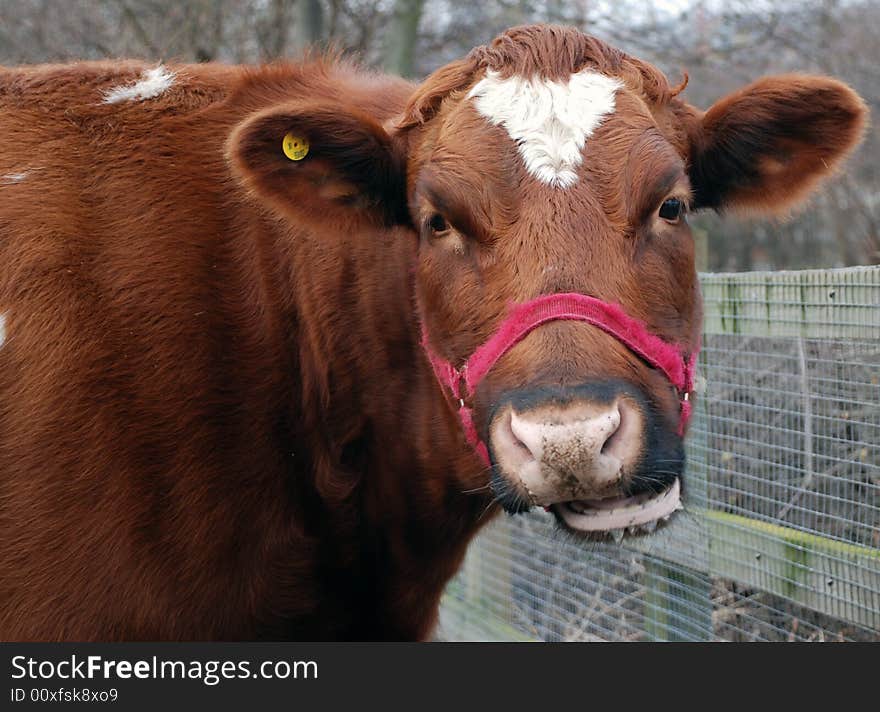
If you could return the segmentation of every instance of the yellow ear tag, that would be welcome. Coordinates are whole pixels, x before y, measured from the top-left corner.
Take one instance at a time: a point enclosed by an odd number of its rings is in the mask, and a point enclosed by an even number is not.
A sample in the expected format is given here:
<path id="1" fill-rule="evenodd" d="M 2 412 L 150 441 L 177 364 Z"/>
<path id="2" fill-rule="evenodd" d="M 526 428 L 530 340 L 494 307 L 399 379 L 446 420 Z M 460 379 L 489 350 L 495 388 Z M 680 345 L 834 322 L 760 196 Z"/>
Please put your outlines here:
<path id="1" fill-rule="evenodd" d="M 309 144 L 307 140 L 292 133 L 287 133 L 283 140 L 283 151 L 287 158 L 293 161 L 299 161 L 307 156 L 309 149 Z"/>

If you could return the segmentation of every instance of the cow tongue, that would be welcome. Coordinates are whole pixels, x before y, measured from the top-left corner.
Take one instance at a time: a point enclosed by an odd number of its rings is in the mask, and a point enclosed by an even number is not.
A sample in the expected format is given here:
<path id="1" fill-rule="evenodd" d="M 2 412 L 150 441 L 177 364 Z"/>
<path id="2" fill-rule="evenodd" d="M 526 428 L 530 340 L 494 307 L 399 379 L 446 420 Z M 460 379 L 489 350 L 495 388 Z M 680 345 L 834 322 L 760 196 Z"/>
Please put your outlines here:
<path id="1" fill-rule="evenodd" d="M 658 521 L 666 519 L 675 511 L 682 508 L 680 496 L 680 484 L 677 477 L 673 484 L 661 493 L 645 493 L 629 497 L 622 497 L 594 500 L 577 500 L 553 506 L 568 526 L 575 530 L 588 532 L 611 531 L 622 531 L 629 527 L 642 527 L 651 532 Z"/>

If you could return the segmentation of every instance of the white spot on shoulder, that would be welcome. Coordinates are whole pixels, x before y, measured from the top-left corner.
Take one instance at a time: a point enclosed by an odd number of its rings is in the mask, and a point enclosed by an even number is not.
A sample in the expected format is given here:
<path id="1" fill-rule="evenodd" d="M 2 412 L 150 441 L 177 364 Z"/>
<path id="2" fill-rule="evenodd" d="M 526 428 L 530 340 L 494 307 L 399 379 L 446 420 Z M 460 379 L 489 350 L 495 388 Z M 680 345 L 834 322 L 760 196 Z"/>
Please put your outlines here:
<path id="1" fill-rule="evenodd" d="M 493 124 L 503 126 L 515 142 L 528 171 L 541 181 L 555 187 L 568 188 L 578 181 L 576 169 L 583 159 L 582 151 L 586 142 L 607 115 L 615 111 L 615 94 L 624 85 L 618 80 L 590 70 L 585 70 L 572 74 L 567 82 L 517 76 L 502 79 L 496 71 L 488 70 L 485 77 L 476 84 L 467 96 L 474 100 L 476 109 Z"/>
<path id="2" fill-rule="evenodd" d="M 3 312 L 5 313 L 0 313 L 0 349 L 5 344 L 6 338 L 6 329 L 7 313 Z"/>
<path id="3" fill-rule="evenodd" d="M 170 88 L 173 84 L 175 76 L 173 72 L 168 71 L 164 66 L 160 65 L 154 68 L 145 70 L 138 81 L 132 84 L 119 86 L 105 92 L 103 102 L 107 104 L 113 104 L 128 101 L 140 101 L 157 97 Z"/>
<path id="4" fill-rule="evenodd" d="M 0 176 L 0 180 L 3 184 L 7 185 L 19 183 L 25 180 L 29 173 L 29 171 L 20 172 L 7 174 Z"/>

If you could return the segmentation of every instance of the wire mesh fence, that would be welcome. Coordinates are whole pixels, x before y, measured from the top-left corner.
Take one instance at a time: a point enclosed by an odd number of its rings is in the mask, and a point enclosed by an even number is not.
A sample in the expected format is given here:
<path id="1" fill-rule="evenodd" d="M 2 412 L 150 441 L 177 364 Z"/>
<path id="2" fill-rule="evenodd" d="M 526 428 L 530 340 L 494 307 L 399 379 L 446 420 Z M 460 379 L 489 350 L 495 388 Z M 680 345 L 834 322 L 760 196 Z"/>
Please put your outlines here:
<path id="1" fill-rule="evenodd" d="M 705 307 L 704 348 L 700 357 L 701 392 L 689 439 L 685 512 L 650 539 L 624 540 L 622 545 L 585 542 L 558 530 L 551 515 L 540 512 L 496 519 L 472 545 L 461 573 L 450 583 L 442 603 L 438 638 L 457 640 L 880 640 L 880 266 L 837 270 L 701 275 Z"/>

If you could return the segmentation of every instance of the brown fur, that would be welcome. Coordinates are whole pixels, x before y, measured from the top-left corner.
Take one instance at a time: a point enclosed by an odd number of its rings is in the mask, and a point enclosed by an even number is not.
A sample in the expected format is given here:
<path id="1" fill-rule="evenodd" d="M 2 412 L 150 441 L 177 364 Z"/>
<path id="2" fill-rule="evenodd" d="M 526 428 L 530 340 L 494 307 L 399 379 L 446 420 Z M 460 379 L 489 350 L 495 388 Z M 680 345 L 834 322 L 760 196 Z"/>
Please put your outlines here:
<path id="1" fill-rule="evenodd" d="M 495 328 L 507 305 L 550 291 L 583 291 L 620 304 L 666 338 L 692 344 L 699 330 L 699 298 L 687 225 L 662 225 L 652 216 L 670 191 L 709 206 L 785 207 L 835 167 L 856 142 L 865 119 L 861 100 L 837 81 L 811 77 L 772 79 L 703 113 L 685 104 L 656 69 L 569 28 L 517 28 L 415 86 L 331 60 L 251 69 L 210 65 L 172 67 L 177 81 L 164 95 L 140 102 L 101 104 L 102 91 L 137 79 L 143 64 L 91 63 L 4 70 L 0 74 L 0 176 L 25 172 L 24 180 L 0 182 L 0 310 L 8 315 L 0 356 L 0 640 L 61 640 L 291 638 L 424 638 L 430 633 L 443 587 L 459 566 L 469 539 L 495 512 L 486 472 L 472 452 L 419 347 L 419 314 L 441 354 L 460 362 Z M 594 135 L 577 186 L 556 193 L 527 175 L 507 134 L 479 117 L 462 95 L 486 67 L 561 77 L 587 64 L 624 79 L 617 110 Z M 542 327 L 503 358 L 477 396 L 477 420 L 485 430 L 494 394 L 513 386 L 578 383 L 589 377 L 625 377 L 651 392 L 673 424 L 678 403 L 663 379 L 602 332 L 560 322 Z M 286 130 L 302 131 L 312 145 L 305 161 L 291 163 L 279 151 Z M 438 209 L 454 224 L 450 235 L 433 236 L 424 223 Z"/>

